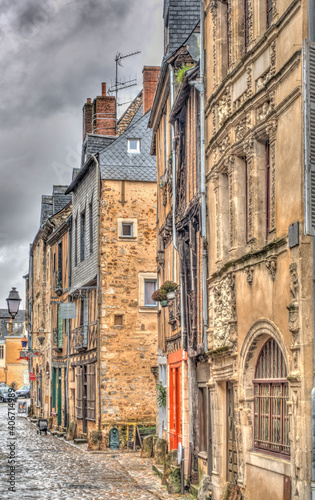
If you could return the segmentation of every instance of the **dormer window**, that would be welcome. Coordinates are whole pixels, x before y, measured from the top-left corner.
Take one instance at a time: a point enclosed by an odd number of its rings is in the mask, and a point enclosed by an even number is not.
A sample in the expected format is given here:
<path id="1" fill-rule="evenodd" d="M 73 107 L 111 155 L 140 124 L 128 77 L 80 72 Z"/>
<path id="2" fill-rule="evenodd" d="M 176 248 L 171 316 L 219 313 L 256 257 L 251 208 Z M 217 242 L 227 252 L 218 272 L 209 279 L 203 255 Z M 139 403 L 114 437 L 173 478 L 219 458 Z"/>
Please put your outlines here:
<path id="1" fill-rule="evenodd" d="M 132 154 L 136 153 L 140 153 L 140 139 L 128 139 L 127 150 L 128 153 L 132 153 Z"/>

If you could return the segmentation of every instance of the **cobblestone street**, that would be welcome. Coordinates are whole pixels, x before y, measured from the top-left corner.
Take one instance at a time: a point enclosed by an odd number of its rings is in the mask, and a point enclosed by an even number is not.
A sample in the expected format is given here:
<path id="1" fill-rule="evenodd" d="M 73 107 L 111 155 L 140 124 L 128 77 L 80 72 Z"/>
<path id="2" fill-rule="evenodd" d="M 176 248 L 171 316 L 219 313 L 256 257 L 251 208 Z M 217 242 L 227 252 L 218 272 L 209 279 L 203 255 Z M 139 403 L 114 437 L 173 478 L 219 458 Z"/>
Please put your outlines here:
<path id="1" fill-rule="evenodd" d="M 116 500 L 125 499 L 154 500 L 159 499 L 163 500 L 182 499 L 182 495 L 169 495 L 157 476 L 152 472 L 152 464 L 150 460 L 140 458 L 139 454 L 125 453 L 112 454 L 87 452 L 49 434 L 38 435 L 36 426 L 29 422 L 26 418 L 16 415 L 15 426 L 16 430 L 15 451 L 15 486 L 16 492 L 9 492 L 9 472 L 8 467 L 9 451 L 8 408 L 6 404 L 0 404 L 0 496 L 1 500 L 9 498 L 50 500 L 77 499 L 109 499 Z M 192 498 L 186 495 L 185 499 Z"/>

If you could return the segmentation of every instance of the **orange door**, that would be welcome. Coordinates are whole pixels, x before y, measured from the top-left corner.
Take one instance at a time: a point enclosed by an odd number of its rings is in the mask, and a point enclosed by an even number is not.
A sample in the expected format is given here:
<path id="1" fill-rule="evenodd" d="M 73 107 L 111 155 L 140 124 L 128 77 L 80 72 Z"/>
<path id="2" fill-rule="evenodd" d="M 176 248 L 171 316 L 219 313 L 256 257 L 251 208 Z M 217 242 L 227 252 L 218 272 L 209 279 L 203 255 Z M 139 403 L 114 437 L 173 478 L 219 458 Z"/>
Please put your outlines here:
<path id="1" fill-rule="evenodd" d="M 174 367 L 170 366 L 169 378 L 170 398 L 169 404 L 170 412 L 170 450 L 178 448 L 178 443 L 182 441 L 181 430 L 181 403 L 180 380 L 180 366 Z"/>

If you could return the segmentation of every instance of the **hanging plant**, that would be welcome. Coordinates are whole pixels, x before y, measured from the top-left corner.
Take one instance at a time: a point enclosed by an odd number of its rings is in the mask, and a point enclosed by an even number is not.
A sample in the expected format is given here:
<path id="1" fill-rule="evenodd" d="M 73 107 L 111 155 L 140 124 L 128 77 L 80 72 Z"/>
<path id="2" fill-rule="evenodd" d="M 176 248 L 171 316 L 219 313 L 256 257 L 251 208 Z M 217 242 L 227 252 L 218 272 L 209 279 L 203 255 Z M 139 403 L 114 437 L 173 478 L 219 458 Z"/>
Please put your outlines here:
<path id="1" fill-rule="evenodd" d="M 166 388 L 162 385 L 157 383 L 156 388 L 158 392 L 157 399 L 160 408 L 161 407 L 165 407 L 166 405 Z"/>
<path id="2" fill-rule="evenodd" d="M 162 285 L 160 289 L 161 290 L 165 290 L 166 294 L 172 292 L 173 292 L 177 289 L 178 285 L 176 282 L 169 281 L 165 281 Z"/>
<path id="3" fill-rule="evenodd" d="M 166 292 L 161 286 L 161 288 L 156 290 L 152 295 L 152 299 L 155 301 L 160 302 L 167 300 Z"/>

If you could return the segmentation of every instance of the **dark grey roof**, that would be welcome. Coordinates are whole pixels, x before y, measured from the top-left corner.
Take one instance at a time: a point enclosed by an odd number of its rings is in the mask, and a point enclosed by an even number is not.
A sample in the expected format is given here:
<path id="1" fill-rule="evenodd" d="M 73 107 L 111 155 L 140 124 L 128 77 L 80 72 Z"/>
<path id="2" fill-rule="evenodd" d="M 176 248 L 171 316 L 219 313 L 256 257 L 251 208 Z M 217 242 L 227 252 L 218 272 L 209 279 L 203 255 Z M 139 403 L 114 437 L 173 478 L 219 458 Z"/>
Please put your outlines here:
<path id="1" fill-rule="evenodd" d="M 70 194 L 66 195 L 65 193 L 68 187 L 68 186 L 53 185 L 53 215 L 57 213 L 65 207 L 72 199 L 72 195 Z"/>
<path id="2" fill-rule="evenodd" d="M 53 197 L 50 195 L 42 195 L 41 208 L 40 225 L 42 226 L 53 214 Z"/>
<path id="3" fill-rule="evenodd" d="M 200 0 L 164 0 L 164 9 L 163 16 L 165 25 L 167 18 L 168 13 L 168 21 L 169 41 L 167 54 L 173 53 L 188 37 L 200 19 Z"/>
<path id="4" fill-rule="evenodd" d="M 109 145 L 115 140 L 116 136 L 105 136 L 93 134 L 87 134 L 83 144 L 83 150 L 81 167 L 83 167 L 85 163 L 91 156 L 96 154 L 102 149 Z"/>
<path id="5" fill-rule="evenodd" d="M 124 180 L 139 181 L 156 182 L 156 167 L 155 158 L 150 155 L 150 147 L 152 136 L 152 130 L 148 129 L 148 124 L 150 112 L 148 112 L 143 116 L 140 115 L 141 106 L 131 123 L 124 133 L 111 144 L 104 151 L 100 152 L 100 159 L 101 175 L 103 179 L 112 180 Z M 141 140 L 140 147 L 140 154 L 127 153 L 127 140 L 133 138 L 137 138 Z"/>
<path id="6" fill-rule="evenodd" d="M 80 168 L 74 168 L 72 174 L 72 182 L 76 177 L 79 172 L 80 172 Z"/>

